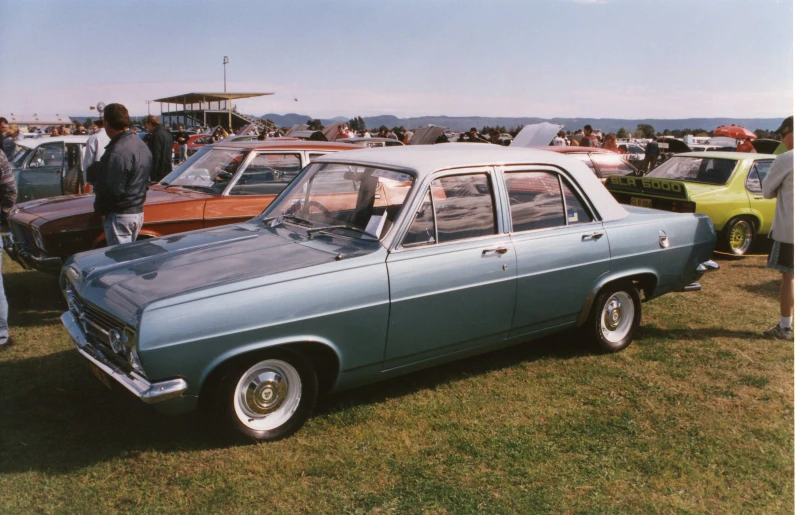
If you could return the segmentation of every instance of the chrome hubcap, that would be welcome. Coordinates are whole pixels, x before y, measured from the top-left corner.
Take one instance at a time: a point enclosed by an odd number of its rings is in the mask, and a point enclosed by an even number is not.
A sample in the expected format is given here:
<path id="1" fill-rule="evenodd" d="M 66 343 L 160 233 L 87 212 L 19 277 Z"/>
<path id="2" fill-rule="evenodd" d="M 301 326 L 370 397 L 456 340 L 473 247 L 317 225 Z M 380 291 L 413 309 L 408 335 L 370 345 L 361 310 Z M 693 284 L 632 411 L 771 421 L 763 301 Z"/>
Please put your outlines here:
<path id="1" fill-rule="evenodd" d="M 234 409 L 239 420 L 245 425 L 256 430 L 269 430 L 278 427 L 287 422 L 299 405 L 301 397 L 301 379 L 295 368 L 287 362 L 279 360 L 265 360 L 248 369 L 241 377 L 236 388 L 234 398 Z"/>
<path id="2" fill-rule="evenodd" d="M 246 407 L 255 413 L 264 415 L 272 412 L 279 408 L 283 403 L 288 390 L 285 380 L 281 375 L 274 371 L 268 371 L 260 374 L 253 378 L 245 390 L 245 401 Z"/>
<path id="3" fill-rule="evenodd" d="M 608 330 L 613 331 L 617 328 L 621 320 L 621 304 L 615 299 L 611 299 L 611 300 L 606 307 L 605 320 L 605 324 Z"/>
<path id="4" fill-rule="evenodd" d="M 739 221 L 732 228 L 729 238 L 730 245 L 733 251 L 740 253 L 745 252 L 750 246 L 752 235 L 752 231 L 749 223 L 745 221 Z"/>
<path id="5" fill-rule="evenodd" d="M 618 343 L 628 335 L 633 323 L 635 309 L 633 300 L 628 293 L 621 291 L 613 294 L 607 301 L 604 306 L 601 318 L 601 331 L 604 339 L 611 343 Z"/>

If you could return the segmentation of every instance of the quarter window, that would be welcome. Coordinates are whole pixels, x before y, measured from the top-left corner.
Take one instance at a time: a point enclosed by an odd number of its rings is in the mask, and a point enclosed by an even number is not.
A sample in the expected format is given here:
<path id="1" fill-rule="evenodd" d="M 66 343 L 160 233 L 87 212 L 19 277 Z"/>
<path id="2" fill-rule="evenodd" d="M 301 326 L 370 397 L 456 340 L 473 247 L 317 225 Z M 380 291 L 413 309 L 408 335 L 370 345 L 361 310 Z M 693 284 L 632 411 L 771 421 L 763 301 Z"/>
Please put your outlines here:
<path id="1" fill-rule="evenodd" d="M 593 220 L 590 214 L 579 197 L 574 191 L 565 179 L 561 178 L 566 208 L 566 215 L 567 225 L 571 225 L 583 223 L 589 223 Z"/>
<path id="2" fill-rule="evenodd" d="M 762 161 L 754 163 L 746 181 L 746 187 L 751 192 L 758 193 L 762 192 L 761 184 L 770 169 L 772 162 L 768 161 Z"/>
<path id="3" fill-rule="evenodd" d="M 436 242 L 433 206 L 431 199 L 430 192 L 427 192 L 411 224 L 403 242 L 403 246 L 417 246 L 427 244 L 432 244 Z"/>
<path id="4" fill-rule="evenodd" d="M 301 167 L 300 156 L 291 154 L 257 154 L 242 173 L 239 179 L 229 192 L 230 195 L 271 195 L 280 193 L 297 175 Z"/>

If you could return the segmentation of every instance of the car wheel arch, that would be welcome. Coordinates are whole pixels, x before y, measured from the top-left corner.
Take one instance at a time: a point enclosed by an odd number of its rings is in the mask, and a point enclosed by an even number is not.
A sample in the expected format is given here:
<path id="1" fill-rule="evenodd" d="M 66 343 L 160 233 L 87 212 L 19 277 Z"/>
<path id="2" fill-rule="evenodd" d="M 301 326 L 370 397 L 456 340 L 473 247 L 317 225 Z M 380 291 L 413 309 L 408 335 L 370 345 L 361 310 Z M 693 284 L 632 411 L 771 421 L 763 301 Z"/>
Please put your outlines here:
<path id="1" fill-rule="evenodd" d="M 587 296 L 577 319 L 577 326 L 582 326 L 588 319 L 594 302 L 601 291 L 615 283 L 623 281 L 631 281 L 639 291 L 643 291 L 644 300 L 648 300 L 654 296 L 660 278 L 654 270 L 648 268 L 646 269 L 640 269 L 628 270 L 617 273 L 611 273 L 601 276 Z"/>
<path id="2" fill-rule="evenodd" d="M 199 402 L 203 404 L 213 399 L 212 393 L 222 381 L 225 372 L 242 361 L 253 361 L 266 354 L 270 351 L 287 350 L 299 353 L 308 359 L 314 368 L 318 378 L 319 388 L 320 393 L 326 392 L 332 389 L 340 374 L 341 368 L 341 361 L 338 349 L 328 342 L 309 339 L 297 339 L 293 341 L 261 345 L 234 350 L 221 355 L 210 363 L 205 369 L 199 382 L 198 389 Z"/>

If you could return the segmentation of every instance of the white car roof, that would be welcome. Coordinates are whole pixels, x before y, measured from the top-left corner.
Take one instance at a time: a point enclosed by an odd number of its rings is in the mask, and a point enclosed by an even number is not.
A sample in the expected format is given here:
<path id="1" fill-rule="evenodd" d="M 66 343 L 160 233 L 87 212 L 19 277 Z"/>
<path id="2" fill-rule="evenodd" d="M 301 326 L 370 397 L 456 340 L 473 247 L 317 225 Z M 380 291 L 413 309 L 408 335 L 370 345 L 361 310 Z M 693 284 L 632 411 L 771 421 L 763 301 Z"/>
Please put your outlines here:
<path id="1" fill-rule="evenodd" d="M 30 149 L 35 148 L 43 144 L 55 142 L 76 143 L 86 143 L 89 136 L 85 135 L 73 135 L 71 136 L 45 137 L 37 138 L 28 138 L 16 141 L 14 143 L 18 146 Z"/>
<path id="2" fill-rule="evenodd" d="M 376 167 L 396 168 L 413 172 L 419 180 L 437 171 L 458 168 L 484 166 L 549 165 L 560 167 L 568 171 L 581 187 L 599 213 L 603 221 L 619 220 L 628 216 L 628 212 L 618 203 L 589 168 L 579 160 L 560 153 L 534 149 L 506 147 L 497 145 L 476 143 L 448 143 L 446 144 L 377 148 L 372 148 L 335 153 L 317 158 L 313 162 L 337 162 Z"/>

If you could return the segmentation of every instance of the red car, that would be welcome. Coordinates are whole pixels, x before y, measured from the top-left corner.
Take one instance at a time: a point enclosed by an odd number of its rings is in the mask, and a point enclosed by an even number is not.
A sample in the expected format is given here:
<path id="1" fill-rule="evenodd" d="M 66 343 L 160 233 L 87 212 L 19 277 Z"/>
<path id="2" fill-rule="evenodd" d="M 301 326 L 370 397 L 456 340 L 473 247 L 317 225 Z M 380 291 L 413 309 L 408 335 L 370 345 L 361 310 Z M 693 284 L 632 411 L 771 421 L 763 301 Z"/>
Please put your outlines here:
<path id="1" fill-rule="evenodd" d="M 579 160 L 586 164 L 603 183 L 612 175 L 643 175 L 640 171 L 626 160 L 620 155 L 610 150 L 593 147 L 565 146 L 550 146 L 548 147 L 538 147 L 551 151 L 566 154 Z"/>
<path id="2" fill-rule="evenodd" d="M 274 140 L 233 143 L 221 142 L 204 148 L 157 184 L 150 187 L 144 206 L 144 224 L 139 234 L 138 239 L 153 238 L 193 230 L 240 222 L 252 218 L 262 212 L 305 166 L 315 158 L 329 153 L 362 148 L 351 144 L 310 142 L 283 138 Z M 105 245 L 103 225 L 93 209 L 94 194 L 53 197 L 20 203 L 13 208 L 9 217 L 11 232 L 3 235 L 4 248 L 10 257 L 25 267 L 55 274 L 60 273 L 63 261 L 71 255 Z"/>

